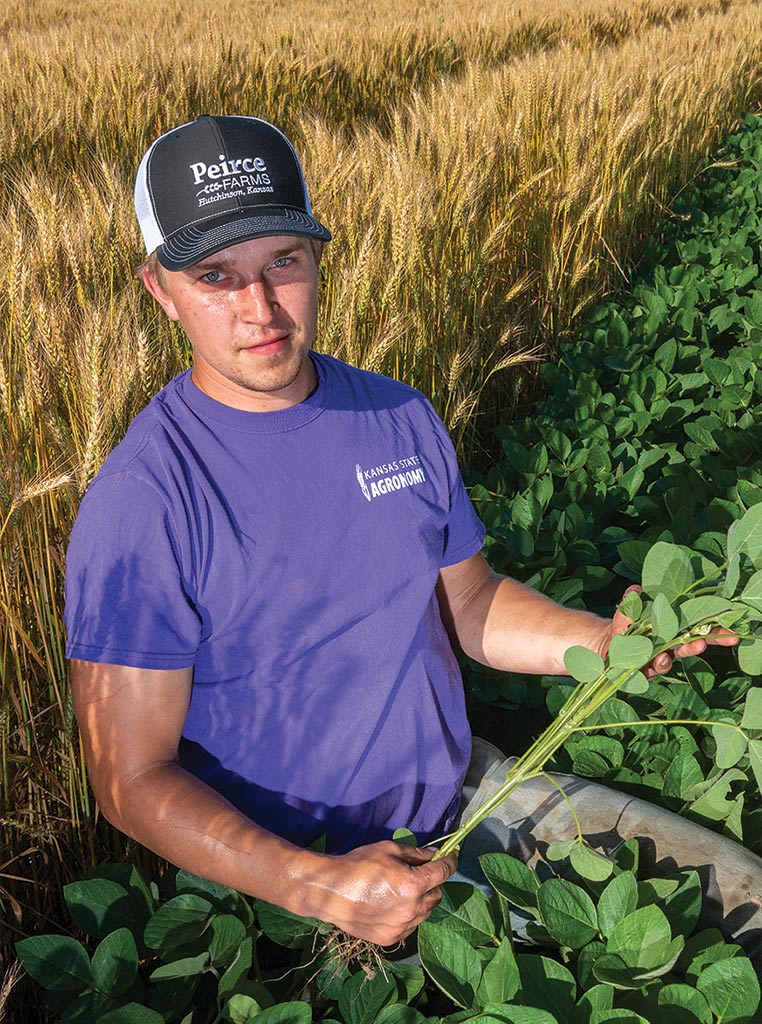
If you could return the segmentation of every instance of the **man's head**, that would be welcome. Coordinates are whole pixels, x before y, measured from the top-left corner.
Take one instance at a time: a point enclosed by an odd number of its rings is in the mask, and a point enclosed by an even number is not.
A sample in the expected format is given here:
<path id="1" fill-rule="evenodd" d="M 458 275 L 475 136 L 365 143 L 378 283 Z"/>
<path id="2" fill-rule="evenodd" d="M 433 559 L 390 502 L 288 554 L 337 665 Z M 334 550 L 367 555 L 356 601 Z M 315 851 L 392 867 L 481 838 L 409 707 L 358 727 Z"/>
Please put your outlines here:
<path id="1" fill-rule="evenodd" d="M 316 371 L 307 356 L 314 340 L 317 321 L 318 266 L 323 244 L 332 236 L 312 215 L 301 167 L 290 143 L 277 129 L 260 119 L 240 117 L 203 117 L 163 135 L 151 146 L 140 164 L 135 191 L 137 211 L 149 256 L 140 271 L 142 280 L 170 318 L 183 324 L 194 352 L 193 380 L 201 390 L 225 404 L 253 412 L 281 408 L 303 401 L 316 383 Z"/>
<path id="2" fill-rule="evenodd" d="M 290 141 L 275 126 L 254 117 L 204 115 L 163 134 L 151 145 L 140 163 L 135 186 L 135 205 L 148 255 L 155 252 L 159 264 L 169 271 L 182 270 L 223 249 L 242 241 L 273 235 L 302 236 L 324 242 L 331 239 L 330 232 L 313 217 L 301 165 Z"/>

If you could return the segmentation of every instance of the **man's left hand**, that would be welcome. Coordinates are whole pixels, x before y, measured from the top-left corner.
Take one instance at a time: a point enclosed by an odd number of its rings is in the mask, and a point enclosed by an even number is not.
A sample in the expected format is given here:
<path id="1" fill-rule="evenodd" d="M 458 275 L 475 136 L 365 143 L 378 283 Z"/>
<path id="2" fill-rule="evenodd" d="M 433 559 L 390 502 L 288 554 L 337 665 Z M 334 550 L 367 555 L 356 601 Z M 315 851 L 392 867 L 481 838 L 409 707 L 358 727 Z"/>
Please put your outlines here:
<path id="1" fill-rule="evenodd" d="M 668 672 L 676 658 L 688 657 L 702 654 L 709 645 L 724 646 L 735 646 L 740 639 L 728 629 L 720 629 L 712 632 L 707 637 L 680 644 L 669 650 L 661 653 L 643 670 L 643 674 L 649 679 Z M 612 638 L 625 632 L 633 621 L 617 607 L 600 652 L 604 658 Z M 624 591 L 623 598 L 630 592 L 641 593 L 643 588 L 633 584 Z"/>

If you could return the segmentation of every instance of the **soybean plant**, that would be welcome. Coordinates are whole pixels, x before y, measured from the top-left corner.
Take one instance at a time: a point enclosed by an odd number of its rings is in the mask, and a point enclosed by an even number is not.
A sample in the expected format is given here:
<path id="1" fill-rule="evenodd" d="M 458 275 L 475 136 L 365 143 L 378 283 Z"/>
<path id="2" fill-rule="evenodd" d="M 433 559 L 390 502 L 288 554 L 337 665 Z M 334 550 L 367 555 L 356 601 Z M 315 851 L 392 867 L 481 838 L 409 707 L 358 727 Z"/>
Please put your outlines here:
<path id="1" fill-rule="evenodd" d="M 739 636 L 738 659 L 740 669 L 751 676 L 762 674 L 762 503 L 751 506 L 741 518 L 733 522 L 725 536 L 715 533 L 702 535 L 694 549 L 659 540 L 649 550 L 642 567 L 642 594 L 630 591 L 619 607 L 632 621 L 624 633 L 613 638 L 605 660 L 588 648 L 573 646 L 565 653 L 565 668 L 578 683 L 556 718 L 509 770 L 504 783 L 457 831 L 445 837 L 434 859 L 454 851 L 473 828 L 495 811 L 520 784 L 543 774 L 547 763 L 574 732 L 615 727 L 624 723 L 601 723 L 596 720 L 597 711 L 618 691 L 628 694 L 644 693 L 649 686 L 643 669 L 661 653 L 725 627 Z M 719 749 L 739 757 L 747 751 L 758 787 L 762 786 L 762 689 L 750 689 L 740 725 L 730 722 L 680 722 L 711 727 Z"/>

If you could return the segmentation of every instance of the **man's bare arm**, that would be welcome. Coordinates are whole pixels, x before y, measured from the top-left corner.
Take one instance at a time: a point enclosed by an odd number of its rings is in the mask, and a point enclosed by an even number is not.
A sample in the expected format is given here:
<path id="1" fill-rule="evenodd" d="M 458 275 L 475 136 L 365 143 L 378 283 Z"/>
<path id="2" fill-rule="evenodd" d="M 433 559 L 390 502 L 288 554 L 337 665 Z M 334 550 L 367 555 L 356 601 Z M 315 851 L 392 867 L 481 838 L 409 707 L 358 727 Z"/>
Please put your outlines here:
<path id="1" fill-rule="evenodd" d="M 437 590 L 442 617 L 451 636 L 469 656 L 482 663 L 501 670 L 535 674 L 566 674 L 563 657 L 566 650 L 573 645 L 586 646 L 605 657 L 612 636 L 624 631 L 630 620 L 617 611 L 610 621 L 588 612 L 564 607 L 517 581 L 494 573 L 482 555 L 477 555 L 441 570 Z M 677 647 L 672 655 L 683 656 L 701 654 L 708 642 L 701 640 Z M 664 652 L 656 661 L 647 674 L 668 671 L 673 657 Z M 730 645 L 738 641 L 731 634 L 709 638 L 708 643 Z"/>
<path id="2" fill-rule="evenodd" d="M 456 867 L 452 858 L 430 863 L 431 853 L 387 842 L 369 845 L 340 856 L 328 856 L 306 851 L 254 824 L 218 793 L 178 765 L 178 745 L 190 698 L 192 670 L 149 670 L 79 661 L 71 662 L 72 691 L 91 783 L 102 812 L 112 824 L 176 865 L 297 913 L 329 921 L 351 934 L 388 946 L 406 936 L 429 914 L 441 896 L 439 887 Z"/>

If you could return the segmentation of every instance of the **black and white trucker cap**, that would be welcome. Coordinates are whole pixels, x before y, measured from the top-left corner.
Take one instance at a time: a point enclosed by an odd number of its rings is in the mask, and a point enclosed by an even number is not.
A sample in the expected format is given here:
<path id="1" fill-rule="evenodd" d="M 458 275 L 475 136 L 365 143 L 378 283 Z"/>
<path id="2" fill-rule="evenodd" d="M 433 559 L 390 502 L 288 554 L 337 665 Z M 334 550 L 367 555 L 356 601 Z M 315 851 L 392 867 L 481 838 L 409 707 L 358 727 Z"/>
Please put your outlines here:
<path id="1" fill-rule="evenodd" d="M 240 116 L 203 116 L 169 131 L 153 142 L 141 161 L 135 185 L 135 207 L 148 254 L 155 251 L 160 264 L 169 270 L 182 270 L 224 248 L 249 239 L 280 234 L 304 236 L 323 241 L 331 240 L 331 233 L 313 217 L 301 165 L 291 143 L 278 128 L 259 118 Z"/>

